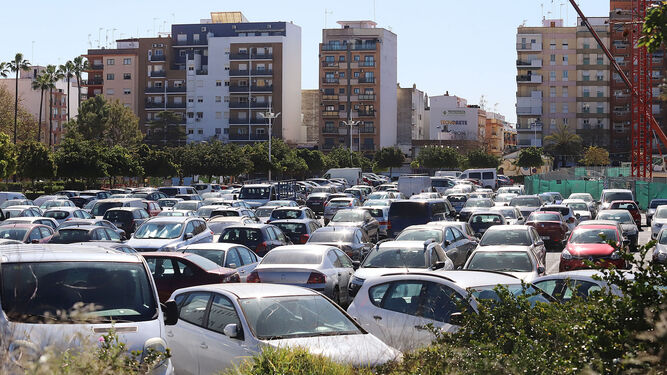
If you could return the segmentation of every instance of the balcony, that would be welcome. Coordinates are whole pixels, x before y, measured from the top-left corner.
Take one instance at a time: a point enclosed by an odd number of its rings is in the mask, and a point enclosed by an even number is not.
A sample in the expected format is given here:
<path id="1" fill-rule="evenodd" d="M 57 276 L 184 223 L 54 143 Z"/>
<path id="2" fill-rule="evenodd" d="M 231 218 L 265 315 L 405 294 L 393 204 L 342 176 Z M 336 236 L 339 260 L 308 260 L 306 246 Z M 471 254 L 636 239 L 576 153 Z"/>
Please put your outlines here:
<path id="1" fill-rule="evenodd" d="M 145 104 L 145 108 L 165 108 L 165 103 L 163 102 L 146 102 Z"/>
<path id="2" fill-rule="evenodd" d="M 322 100 L 325 101 L 338 101 L 339 99 L 339 95 L 322 95 Z"/>
<path id="3" fill-rule="evenodd" d="M 372 94 L 362 94 L 358 95 L 358 100 L 361 101 L 373 101 L 376 99 L 376 95 Z"/>
<path id="4" fill-rule="evenodd" d="M 363 117 L 374 117 L 376 113 L 374 110 L 370 110 L 368 111 L 357 111 L 358 116 Z"/>
<path id="5" fill-rule="evenodd" d="M 516 46 L 517 51 L 541 51 L 542 47 L 541 43 L 517 43 Z"/>
<path id="6" fill-rule="evenodd" d="M 375 132 L 375 127 L 373 126 L 363 126 L 359 128 L 361 134 L 374 134 Z"/>
<path id="7" fill-rule="evenodd" d="M 149 74 L 150 77 L 153 78 L 162 78 L 166 77 L 166 71 L 162 70 L 163 71 L 151 71 Z"/>
<path id="8" fill-rule="evenodd" d="M 517 124 L 517 132 L 540 132 L 544 129 L 542 124 L 531 124 L 520 126 L 522 125 Z"/>
<path id="9" fill-rule="evenodd" d="M 186 104 L 184 103 L 176 103 L 170 102 L 172 103 L 167 103 L 167 108 L 172 108 L 177 109 L 182 108 L 186 108 Z"/>
<path id="10" fill-rule="evenodd" d="M 517 82 L 522 83 L 542 83 L 542 75 L 539 75 L 534 74 L 530 75 L 518 75 L 516 78 Z"/>
<path id="11" fill-rule="evenodd" d="M 208 45 L 207 40 L 190 40 L 192 41 L 184 40 L 177 40 L 173 42 L 174 47 L 175 46 L 181 46 L 200 45 Z"/>
<path id="12" fill-rule="evenodd" d="M 521 139 L 523 140 L 519 140 L 518 145 L 520 147 L 542 147 L 542 140 L 540 139 Z"/>
<path id="13" fill-rule="evenodd" d="M 167 92 L 170 93 L 183 93 L 186 91 L 186 87 L 185 86 L 182 86 L 178 87 L 167 87 Z"/>
<path id="14" fill-rule="evenodd" d="M 250 103 L 248 102 L 229 102 L 229 108 L 236 109 L 247 109 L 250 107 Z"/>
<path id="15" fill-rule="evenodd" d="M 199 69 L 201 70 L 196 70 L 196 75 L 208 75 L 208 70 L 207 70 Z"/>
<path id="16" fill-rule="evenodd" d="M 252 71 L 252 75 L 255 76 L 272 76 L 273 74 L 273 70 L 271 69 L 253 69 Z"/>
<path id="17" fill-rule="evenodd" d="M 630 111 L 628 110 L 614 110 L 613 113 L 616 116 L 626 116 L 630 114 Z"/>
<path id="18" fill-rule="evenodd" d="M 93 78 L 95 79 L 90 79 L 86 81 L 84 81 L 84 85 L 89 85 L 87 86 L 96 85 L 103 85 L 103 79 L 101 78 Z"/>
<path id="19" fill-rule="evenodd" d="M 339 83 L 339 79 L 337 78 L 323 78 L 322 81 L 322 83 L 329 84 L 337 84 Z"/>
<path id="20" fill-rule="evenodd" d="M 163 87 L 146 87 L 144 90 L 145 93 L 163 93 L 165 92 L 165 88 Z"/>
<path id="21" fill-rule="evenodd" d="M 518 60 L 517 59 L 516 64 L 518 68 L 541 68 L 542 66 L 542 60 L 538 59 L 534 59 L 530 61 L 526 61 Z"/>
<path id="22" fill-rule="evenodd" d="M 540 106 L 537 106 L 533 107 L 517 107 L 517 115 L 542 115 L 542 107 Z"/>
<path id="23" fill-rule="evenodd" d="M 251 91 L 254 92 L 272 92 L 273 90 L 273 86 L 271 85 L 266 85 L 262 86 L 251 86 Z"/>
<path id="24" fill-rule="evenodd" d="M 249 57 L 253 60 L 272 60 L 273 58 L 273 54 L 269 54 L 265 53 L 266 54 L 253 54 Z"/>
<path id="25" fill-rule="evenodd" d="M 103 64 L 96 64 L 94 63 L 89 65 L 89 69 L 90 71 L 99 70 L 103 70 L 104 66 Z"/>
<path id="26" fill-rule="evenodd" d="M 338 127 L 327 127 L 325 126 L 322 131 L 323 134 L 338 134 Z"/>
<path id="27" fill-rule="evenodd" d="M 231 85 L 233 86 L 229 86 L 229 89 L 230 93 L 244 93 L 249 91 L 249 86 L 243 86 Z"/>
<path id="28" fill-rule="evenodd" d="M 359 77 L 358 80 L 359 83 L 375 83 L 375 77 Z"/>
<path id="29" fill-rule="evenodd" d="M 230 77 L 237 77 L 235 76 L 245 77 L 249 75 L 249 70 L 230 70 L 229 73 Z"/>
<path id="30" fill-rule="evenodd" d="M 338 118 L 339 116 L 339 112 L 337 111 L 323 111 L 322 114 L 323 117 L 334 117 Z"/>
<path id="31" fill-rule="evenodd" d="M 151 55 L 149 59 L 149 61 L 156 62 L 161 62 L 166 60 L 166 56 L 164 55 Z"/>
<path id="32" fill-rule="evenodd" d="M 324 61 L 321 63 L 322 67 L 329 68 L 338 68 L 339 64 L 338 62 L 332 61 Z"/>
<path id="33" fill-rule="evenodd" d="M 368 144 L 364 143 L 361 148 L 362 150 L 367 151 L 374 151 L 375 149 L 375 145 L 373 144 Z"/>
<path id="34" fill-rule="evenodd" d="M 322 51 L 346 51 L 348 48 L 348 44 L 322 44 Z M 366 43 L 364 44 L 349 44 L 350 50 L 376 50 L 376 43 Z"/>
<path id="35" fill-rule="evenodd" d="M 358 64 L 359 67 L 375 67 L 375 61 L 359 61 Z"/>

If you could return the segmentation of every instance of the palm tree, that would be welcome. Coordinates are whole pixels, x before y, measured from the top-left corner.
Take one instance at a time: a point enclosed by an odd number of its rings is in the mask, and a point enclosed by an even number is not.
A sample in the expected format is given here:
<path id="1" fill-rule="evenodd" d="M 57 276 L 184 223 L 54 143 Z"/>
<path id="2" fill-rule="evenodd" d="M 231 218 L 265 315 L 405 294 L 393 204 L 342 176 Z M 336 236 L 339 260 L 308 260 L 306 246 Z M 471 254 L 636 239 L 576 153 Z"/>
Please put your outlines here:
<path id="1" fill-rule="evenodd" d="M 77 81 L 78 93 L 78 104 L 80 108 L 81 102 L 81 74 L 89 69 L 89 62 L 82 56 L 76 56 L 73 61 L 73 72 L 75 76 Z M 69 109 L 68 112 L 69 114 Z"/>
<path id="2" fill-rule="evenodd" d="M 67 120 L 69 123 L 70 119 L 70 81 L 74 76 L 75 72 L 75 68 L 74 64 L 70 59 L 66 63 L 59 66 L 59 70 L 67 81 Z"/>
<path id="3" fill-rule="evenodd" d="M 544 137 L 545 146 L 545 150 L 553 155 L 555 161 L 557 156 L 561 157 L 560 167 L 565 165 L 567 156 L 576 156 L 581 153 L 582 145 L 582 138 L 578 135 L 570 131 L 567 125 L 560 125 L 556 132 Z"/>
<path id="4" fill-rule="evenodd" d="M 39 115 L 38 126 L 38 134 L 37 141 L 41 143 L 41 138 L 42 122 L 41 124 L 42 116 L 43 102 L 44 92 L 51 89 L 54 84 L 50 80 L 47 74 L 43 73 L 36 77 L 32 84 L 32 88 L 36 90 L 41 90 L 40 99 Z"/>
<path id="5" fill-rule="evenodd" d="M 14 133 L 13 140 L 15 145 L 17 142 L 17 124 L 18 104 L 19 92 L 18 94 L 19 72 L 21 71 L 25 71 L 29 70 L 30 66 L 29 61 L 24 59 L 22 53 L 16 53 L 14 60 L 7 63 L 7 65 L 12 72 L 15 72 L 15 97 L 14 120 Z"/>
<path id="6" fill-rule="evenodd" d="M 51 85 L 49 88 L 49 146 L 51 147 L 53 144 L 53 120 L 52 122 L 53 114 L 53 88 L 55 88 L 55 83 L 64 77 L 62 73 L 57 69 L 55 65 L 47 65 L 45 72 L 48 81 Z"/>
<path id="7" fill-rule="evenodd" d="M 10 71 L 8 64 L 9 63 L 4 62 L 0 62 L 0 77 L 5 78 L 9 75 L 8 74 Z"/>

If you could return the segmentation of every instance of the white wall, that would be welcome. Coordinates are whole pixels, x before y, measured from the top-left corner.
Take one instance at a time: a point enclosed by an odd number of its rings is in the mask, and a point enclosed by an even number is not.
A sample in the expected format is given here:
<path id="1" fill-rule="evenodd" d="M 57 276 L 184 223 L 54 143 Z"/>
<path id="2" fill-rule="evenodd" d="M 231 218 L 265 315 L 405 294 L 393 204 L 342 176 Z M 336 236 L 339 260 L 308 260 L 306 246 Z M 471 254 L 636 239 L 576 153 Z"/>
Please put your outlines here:
<path id="1" fill-rule="evenodd" d="M 448 140 L 461 139 L 478 141 L 478 108 L 469 108 L 456 105 L 457 97 L 453 96 L 430 96 L 429 131 L 431 140 Z M 440 125 L 446 125 L 449 132 L 443 132 L 436 127 Z"/>
<path id="2" fill-rule="evenodd" d="M 396 145 L 397 139 L 397 35 L 387 30 L 383 30 L 382 41 L 378 45 L 380 48 L 380 122 L 380 143 L 379 147 L 387 147 Z"/>

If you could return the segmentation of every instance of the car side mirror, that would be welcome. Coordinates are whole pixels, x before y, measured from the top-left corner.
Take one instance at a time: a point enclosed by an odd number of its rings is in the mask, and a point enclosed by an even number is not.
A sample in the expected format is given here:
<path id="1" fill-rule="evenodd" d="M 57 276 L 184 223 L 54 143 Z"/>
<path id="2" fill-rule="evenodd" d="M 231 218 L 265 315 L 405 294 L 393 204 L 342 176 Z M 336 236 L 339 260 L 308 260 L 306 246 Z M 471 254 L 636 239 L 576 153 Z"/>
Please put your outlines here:
<path id="1" fill-rule="evenodd" d="M 121 233 L 120 235 L 120 239 L 123 241 L 127 240 L 127 237 L 125 233 Z"/>
<path id="2" fill-rule="evenodd" d="M 184 238 L 186 239 L 184 240 L 188 240 L 193 238 L 193 233 L 189 232 L 187 233 L 186 233 Z"/>
<path id="3" fill-rule="evenodd" d="M 164 318 L 164 322 L 166 326 L 175 325 L 177 322 L 179 317 L 178 306 L 174 300 L 169 300 L 162 304 L 161 306 L 163 310 Z"/>
<path id="4" fill-rule="evenodd" d="M 543 266 L 539 266 L 537 269 L 537 273 L 539 274 L 543 274 L 545 272 L 545 268 Z"/>
<path id="5" fill-rule="evenodd" d="M 228 324 L 224 327 L 223 331 L 224 335 L 231 338 L 238 338 L 239 336 L 238 324 Z"/>
<path id="6" fill-rule="evenodd" d="M 360 261 L 352 261 L 354 271 L 355 270 L 357 270 L 360 266 Z"/>
<path id="7" fill-rule="evenodd" d="M 445 262 L 441 261 L 437 261 L 433 264 L 432 269 L 433 270 L 443 269 L 445 265 Z"/>
<path id="8" fill-rule="evenodd" d="M 454 312 L 456 313 L 452 313 L 449 318 L 449 324 L 460 326 L 463 324 L 463 314 L 460 312 Z"/>
<path id="9" fill-rule="evenodd" d="M 449 240 L 445 240 L 444 245 L 447 246 L 451 245 L 451 242 Z"/>
<path id="10" fill-rule="evenodd" d="M 538 246 L 542 246 L 544 245 L 544 241 L 541 240 L 537 242 L 534 244 Z"/>

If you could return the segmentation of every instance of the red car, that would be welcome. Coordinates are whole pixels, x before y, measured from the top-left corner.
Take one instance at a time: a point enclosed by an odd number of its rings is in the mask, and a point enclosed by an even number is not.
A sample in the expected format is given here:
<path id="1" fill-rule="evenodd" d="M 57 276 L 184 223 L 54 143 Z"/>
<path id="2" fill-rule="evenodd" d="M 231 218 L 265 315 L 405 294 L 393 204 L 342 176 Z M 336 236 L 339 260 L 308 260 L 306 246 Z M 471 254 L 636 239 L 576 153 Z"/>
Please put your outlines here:
<path id="1" fill-rule="evenodd" d="M 152 273 L 158 293 L 161 302 L 165 302 L 175 290 L 186 287 L 209 284 L 220 283 L 236 283 L 240 282 L 240 277 L 237 271 L 234 269 L 222 267 L 208 259 L 193 253 L 167 252 L 145 252 L 141 254 L 145 259 Z"/>
<path id="2" fill-rule="evenodd" d="M 149 216 L 154 217 L 152 216 L 157 216 L 162 210 L 158 203 L 154 201 L 148 200 L 143 200 L 142 202 L 144 206 L 144 209 L 148 212 Z"/>
<path id="3" fill-rule="evenodd" d="M 627 245 L 626 241 L 621 242 L 622 237 L 618 230 L 617 226 L 612 225 L 582 224 L 575 228 L 571 233 L 565 248 L 561 254 L 559 268 L 559 272 L 581 269 L 585 269 L 590 267 L 583 261 L 588 260 L 600 265 L 608 268 L 613 267 L 620 269 L 626 269 L 627 265 L 621 254 Z M 606 243 L 611 240 L 617 242 L 620 251 Z"/>
<path id="4" fill-rule="evenodd" d="M 610 204 L 609 209 L 624 209 L 629 211 L 634 221 L 638 228 L 641 228 L 641 215 L 640 210 L 636 202 L 628 200 L 620 200 L 618 201 L 612 201 Z"/>
<path id="5" fill-rule="evenodd" d="M 566 241 L 569 230 L 568 226 L 566 225 L 562 216 L 559 212 L 545 211 L 535 211 L 529 215 L 525 224 L 534 227 L 545 243 L 556 246 L 560 246 Z"/>

